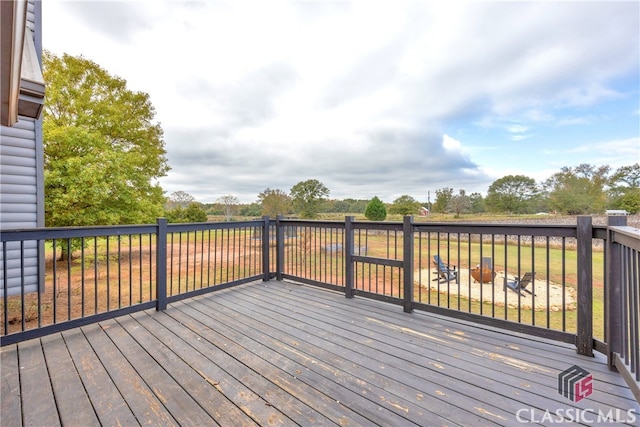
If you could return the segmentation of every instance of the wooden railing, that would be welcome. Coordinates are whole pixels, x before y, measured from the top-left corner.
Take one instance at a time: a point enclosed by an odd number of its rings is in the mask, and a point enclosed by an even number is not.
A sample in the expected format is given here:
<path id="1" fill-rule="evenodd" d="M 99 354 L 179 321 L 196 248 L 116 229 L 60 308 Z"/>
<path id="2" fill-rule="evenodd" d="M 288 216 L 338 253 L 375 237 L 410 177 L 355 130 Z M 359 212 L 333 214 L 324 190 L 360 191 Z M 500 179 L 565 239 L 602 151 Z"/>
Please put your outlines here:
<path id="1" fill-rule="evenodd" d="M 270 276 L 269 253 L 275 258 L 275 247 L 269 245 L 269 220 L 252 221 L 225 223 L 169 224 L 162 218 L 154 225 L 100 227 L 57 228 L 3 231 L 0 236 L 0 316 L 2 333 L 0 339 L 3 345 L 150 308 L 163 310 L 170 302 L 256 280 L 268 280 Z M 39 266 L 34 275 L 32 263 Z"/>
<path id="2" fill-rule="evenodd" d="M 611 217 L 609 226 L 593 226 L 590 217 L 579 217 L 575 225 L 538 225 L 416 222 L 407 216 L 402 223 L 357 221 L 351 216 L 342 221 L 309 221 L 285 219 L 219 223 L 171 224 L 160 218 L 155 225 L 42 229 L 5 231 L 0 235 L 1 289 L 0 313 L 3 345 L 151 307 L 162 311 L 170 302 L 256 280 L 289 279 L 343 292 L 346 297 L 362 296 L 399 304 L 405 311 L 422 310 L 575 344 L 579 354 L 591 355 L 594 349 L 609 355 L 610 366 L 625 372 L 630 381 L 638 383 L 639 343 L 639 231 L 626 226 L 626 217 Z M 27 265 L 26 258 L 37 254 L 36 285 L 26 283 L 33 278 L 33 268 Z M 441 260 L 448 270 L 443 274 L 434 260 Z M 530 284 L 515 278 L 532 277 Z"/>
<path id="3" fill-rule="evenodd" d="M 640 229 L 626 227 L 625 217 L 610 216 L 607 234 L 607 303 L 606 338 L 609 366 L 619 371 L 630 386 L 636 398 L 640 403 L 640 247 Z"/>
<path id="4" fill-rule="evenodd" d="M 286 227 L 294 238 L 279 245 L 280 261 L 279 277 L 339 290 L 349 297 L 360 295 L 402 305 L 405 311 L 424 310 L 577 344 L 580 354 L 591 354 L 594 345 L 593 334 L 594 314 L 590 304 L 579 305 L 580 301 L 593 301 L 592 260 L 592 229 L 590 217 L 581 217 L 576 225 L 512 225 L 441 223 L 416 223 L 408 216 L 403 223 L 357 221 L 349 217 L 343 222 L 302 221 L 278 219 L 278 229 Z M 518 292 L 505 285 L 510 284 L 530 272 L 534 279 L 525 289 Z M 472 272 L 488 259 L 491 265 L 480 283 L 473 278 Z M 602 302 L 603 268 L 601 251 L 594 267 L 599 270 L 598 297 Z M 450 267 L 448 274 L 441 274 L 434 260 L 439 259 Z M 594 319 L 602 326 L 604 319 Z M 603 336 L 603 331 L 600 325 L 597 330 Z M 589 274 L 580 274 L 581 268 Z"/>

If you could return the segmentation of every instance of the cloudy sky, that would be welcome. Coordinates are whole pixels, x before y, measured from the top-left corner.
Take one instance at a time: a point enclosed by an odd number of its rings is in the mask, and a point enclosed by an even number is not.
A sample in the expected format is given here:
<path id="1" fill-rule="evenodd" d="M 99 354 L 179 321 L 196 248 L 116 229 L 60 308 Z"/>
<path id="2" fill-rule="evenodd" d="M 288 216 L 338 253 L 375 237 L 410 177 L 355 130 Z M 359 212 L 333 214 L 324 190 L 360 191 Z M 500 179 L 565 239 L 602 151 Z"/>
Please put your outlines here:
<path id="1" fill-rule="evenodd" d="M 43 5 L 43 47 L 57 54 L 82 55 L 127 81 L 130 89 L 149 93 L 164 131 L 170 173 L 160 181 L 167 194 L 180 190 L 191 194 L 200 202 L 211 202 L 224 195 L 232 195 L 249 204 L 267 187 L 288 192 L 296 182 L 317 178 L 329 188 L 331 199 L 378 197 L 387 203 L 404 194 L 426 202 L 428 192 L 447 187 L 485 194 L 491 182 L 506 175 L 526 175 L 540 182 L 566 166 L 609 164 L 613 169 L 640 161 L 640 2 L 601 1 L 379 1 L 72 1 L 44 0 Z"/>

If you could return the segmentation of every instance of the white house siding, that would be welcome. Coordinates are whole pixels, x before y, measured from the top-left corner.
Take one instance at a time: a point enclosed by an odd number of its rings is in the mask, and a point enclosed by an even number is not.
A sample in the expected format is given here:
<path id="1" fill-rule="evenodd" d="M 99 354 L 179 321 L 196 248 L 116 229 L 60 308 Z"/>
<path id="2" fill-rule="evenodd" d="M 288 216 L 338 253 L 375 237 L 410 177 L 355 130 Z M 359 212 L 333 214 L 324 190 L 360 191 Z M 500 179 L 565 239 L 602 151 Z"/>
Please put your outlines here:
<path id="1" fill-rule="evenodd" d="M 42 121 L 20 116 L 18 122 L 12 127 L 0 126 L 0 231 L 5 230 L 44 227 L 44 193 L 42 131 Z M 0 297 L 4 297 L 6 284 L 9 296 L 19 294 L 23 284 L 25 293 L 36 291 L 44 276 L 44 261 L 38 257 L 39 250 L 38 243 L 33 242 L 9 243 L 6 248 L 6 278 L 4 268 L 0 268 Z M 34 1 L 28 1 L 27 23 L 34 31 L 34 40 L 38 54 L 41 58 L 41 3 Z M 0 247 L 0 267 L 5 265 L 5 251 Z M 33 34 L 27 30 L 27 35 Z"/>

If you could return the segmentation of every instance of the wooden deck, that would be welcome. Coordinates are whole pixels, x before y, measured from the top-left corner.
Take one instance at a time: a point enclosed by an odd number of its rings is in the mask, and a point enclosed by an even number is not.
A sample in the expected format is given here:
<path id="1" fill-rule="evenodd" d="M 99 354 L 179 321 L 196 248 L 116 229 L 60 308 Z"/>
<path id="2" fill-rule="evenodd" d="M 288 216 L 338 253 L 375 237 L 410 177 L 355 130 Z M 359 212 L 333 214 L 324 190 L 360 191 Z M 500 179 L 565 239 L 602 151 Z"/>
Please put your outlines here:
<path id="1" fill-rule="evenodd" d="M 571 346 L 418 312 L 405 314 L 401 307 L 360 298 L 350 300 L 338 293 L 290 283 L 273 281 L 253 283 L 172 304 L 165 312 L 147 311 L 2 348 L 1 426 L 40 425 L 176 425 L 195 426 L 220 425 L 375 425 L 392 426 L 415 425 L 519 425 L 519 420 L 548 425 L 559 409 L 564 414 L 584 414 L 582 420 L 590 426 L 600 410 L 636 426 L 640 421 L 640 407 L 618 374 L 609 372 L 601 354 L 594 358 L 578 356 Z M 576 404 L 557 393 L 557 374 L 575 364 L 593 374 L 594 393 Z M 626 415 L 639 414 L 634 422 Z"/>

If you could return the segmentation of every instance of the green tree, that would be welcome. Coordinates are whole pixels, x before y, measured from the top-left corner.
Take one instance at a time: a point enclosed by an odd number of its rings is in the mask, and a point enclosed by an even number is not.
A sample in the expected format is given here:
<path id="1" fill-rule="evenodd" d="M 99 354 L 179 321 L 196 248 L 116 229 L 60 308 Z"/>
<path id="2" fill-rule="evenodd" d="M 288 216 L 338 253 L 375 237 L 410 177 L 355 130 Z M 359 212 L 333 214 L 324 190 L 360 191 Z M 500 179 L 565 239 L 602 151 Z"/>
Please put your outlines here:
<path id="1" fill-rule="evenodd" d="M 531 202 L 538 192 L 538 188 L 534 179 L 523 175 L 509 175 L 496 180 L 492 183 L 488 190 L 485 202 L 488 209 L 493 212 L 505 212 L 519 214 L 527 213 L 531 212 L 532 206 Z"/>
<path id="2" fill-rule="evenodd" d="M 111 75 L 95 63 L 85 58 L 66 55 L 59 57 L 45 51 L 43 58 L 43 73 L 48 85 L 43 117 L 44 171 L 45 183 L 45 222 L 47 226 L 69 226 L 147 223 L 162 215 L 164 202 L 163 191 L 157 182 L 169 169 L 165 155 L 163 132 L 159 124 L 154 122 L 155 112 L 147 94 L 127 89 L 125 80 Z"/>
<path id="3" fill-rule="evenodd" d="M 239 214 L 243 216 L 256 217 L 258 217 L 262 215 L 262 208 L 260 204 L 256 203 L 250 203 L 252 204 L 241 205 L 239 210 Z"/>
<path id="4" fill-rule="evenodd" d="M 258 202 L 261 206 L 261 212 L 263 216 L 269 216 L 271 219 L 281 215 L 289 213 L 291 206 L 291 199 L 288 194 L 283 191 L 284 190 L 267 188 L 258 195 Z"/>
<path id="5" fill-rule="evenodd" d="M 471 212 L 475 214 L 485 212 L 485 200 L 481 194 L 476 192 L 473 193 L 469 195 L 469 199 L 471 206 Z"/>
<path id="6" fill-rule="evenodd" d="M 383 221 L 386 219 L 387 213 L 386 207 L 382 201 L 376 196 L 367 204 L 364 214 L 366 218 L 372 221 Z"/>
<path id="7" fill-rule="evenodd" d="M 369 200 L 363 200 L 348 198 L 343 200 L 330 200 L 325 203 L 326 208 L 326 212 L 345 213 L 352 213 L 363 212 L 366 208 L 369 203 Z"/>
<path id="8" fill-rule="evenodd" d="M 629 189 L 624 195 L 620 197 L 618 207 L 625 210 L 631 214 L 635 214 L 640 212 L 640 191 L 639 187 L 634 189 Z"/>
<path id="9" fill-rule="evenodd" d="M 596 213 L 602 213 L 606 206 L 606 199 L 605 186 L 608 181 L 607 175 L 610 169 L 608 165 L 597 167 L 587 164 L 582 164 L 574 168 L 565 167 L 545 181 L 544 185 L 548 193 L 550 208 L 565 214 L 574 215 Z"/>
<path id="10" fill-rule="evenodd" d="M 168 222 L 173 223 L 205 222 L 207 221 L 208 217 L 203 205 L 197 202 L 192 202 L 185 208 L 179 205 L 174 208 L 167 211 L 165 215 L 166 215 Z"/>
<path id="11" fill-rule="evenodd" d="M 321 209 L 322 203 L 329 195 L 329 191 L 327 187 L 319 181 L 315 179 L 311 179 L 299 182 L 291 188 L 290 193 L 294 210 L 299 214 L 301 218 L 313 219 L 318 217 Z"/>
<path id="12" fill-rule="evenodd" d="M 412 215 L 417 214 L 421 206 L 422 205 L 412 197 L 408 195 L 402 195 L 393 201 L 392 205 L 389 208 L 389 213 L 393 214 L 408 215 Z"/>
<path id="13" fill-rule="evenodd" d="M 445 213 L 450 200 L 453 196 L 453 188 L 444 188 L 436 190 L 436 199 L 432 207 L 433 212 L 441 213 Z"/>
<path id="14" fill-rule="evenodd" d="M 208 218 L 206 212 L 201 204 L 196 202 L 191 202 L 185 210 L 185 217 L 187 220 L 187 222 L 206 222 Z"/>
<path id="15" fill-rule="evenodd" d="M 623 209 L 631 213 L 636 213 L 640 212 L 640 162 L 633 165 L 620 167 L 616 171 L 609 179 L 609 202 L 611 208 L 618 209 Z"/>

